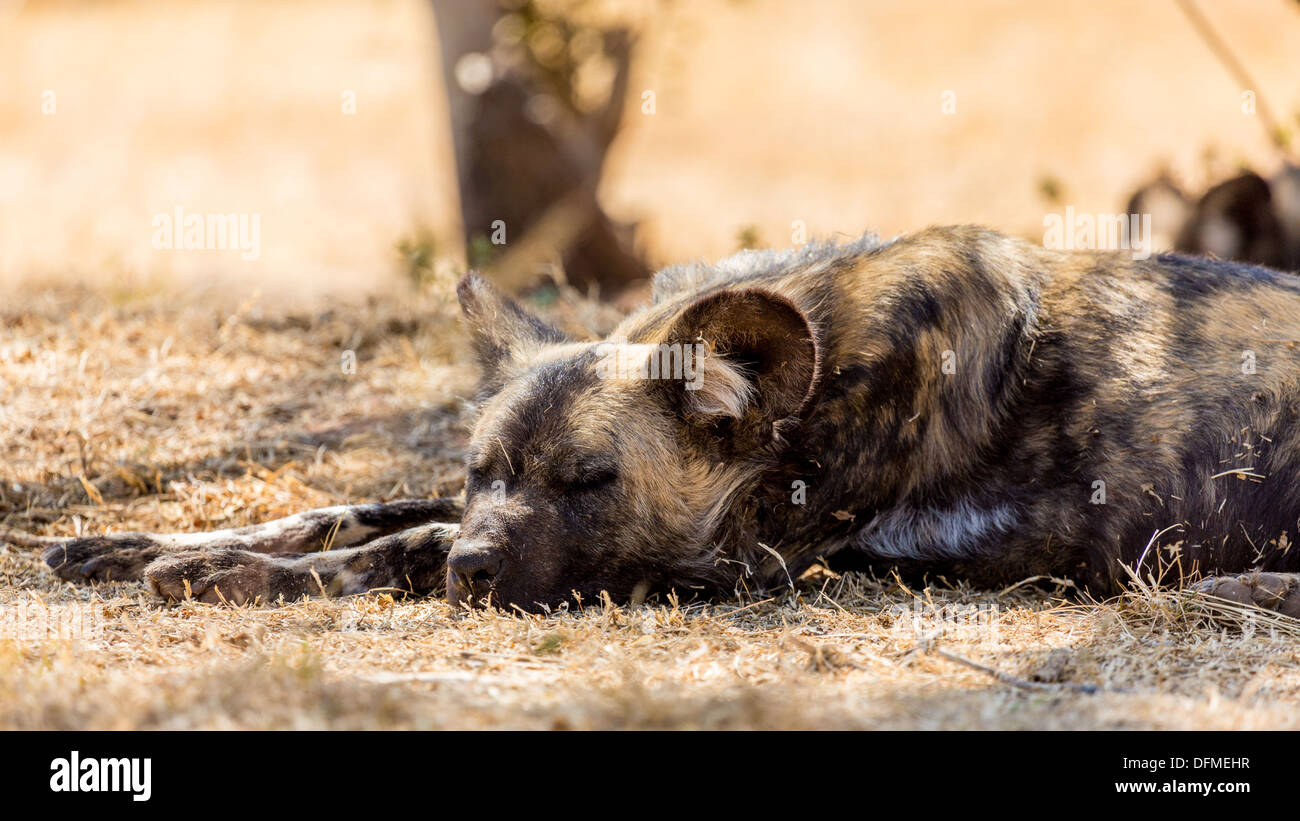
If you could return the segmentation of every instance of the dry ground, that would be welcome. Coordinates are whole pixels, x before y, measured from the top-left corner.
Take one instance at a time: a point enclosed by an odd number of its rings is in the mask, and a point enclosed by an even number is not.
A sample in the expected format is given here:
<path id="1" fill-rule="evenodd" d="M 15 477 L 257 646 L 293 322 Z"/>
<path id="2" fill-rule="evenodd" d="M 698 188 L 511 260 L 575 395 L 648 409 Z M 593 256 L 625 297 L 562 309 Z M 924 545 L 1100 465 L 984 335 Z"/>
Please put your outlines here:
<path id="1" fill-rule="evenodd" d="M 1277 618 L 1245 623 L 1229 614 L 1207 617 L 1175 593 L 1138 593 L 1103 605 L 1062 600 L 1050 581 L 1009 591 L 909 590 L 887 579 L 819 574 L 774 598 L 704 605 L 669 601 L 619 608 L 593 603 L 581 611 L 540 618 L 454 612 L 440 600 L 396 601 L 388 595 L 305 601 L 280 609 L 229 609 L 197 604 L 166 607 L 135 582 L 81 588 L 55 580 L 31 548 L 0 545 L 0 728 L 1297 728 L 1300 687 L 1300 625 Z M 464 433 L 459 416 L 472 382 L 444 298 L 396 293 L 387 301 L 339 304 L 327 313 L 269 313 L 253 303 L 221 308 L 197 295 L 58 291 L 30 297 L 0 313 L 0 382 L 7 390 L 0 425 L 0 525 L 53 535 L 154 528 L 185 530 L 244 524 L 314 505 L 456 491 Z M 1000 681 L 953 656 L 1051 685 L 1033 690 Z M 342 373 L 341 353 L 356 350 L 356 374 Z M 1075 685 L 1100 685 L 1101 693 L 1077 693 Z"/>

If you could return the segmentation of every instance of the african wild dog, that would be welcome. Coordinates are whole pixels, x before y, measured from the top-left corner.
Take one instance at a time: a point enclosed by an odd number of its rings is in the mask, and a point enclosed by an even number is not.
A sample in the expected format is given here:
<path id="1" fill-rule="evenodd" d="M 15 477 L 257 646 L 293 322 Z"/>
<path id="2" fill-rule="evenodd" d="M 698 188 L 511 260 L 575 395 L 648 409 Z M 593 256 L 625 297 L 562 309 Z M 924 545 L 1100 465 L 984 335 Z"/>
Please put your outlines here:
<path id="1" fill-rule="evenodd" d="M 710 593 L 783 585 L 819 559 L 853 554 L 877 564 L 996 586 L 1042 573 L 1069 577 L 1102 592 L 1124 582 L 1126 567 L 1171 567 L 1180 580 L 1249 570 L 1272 571 L 1208 580 L 1207 591 L 1300 614 L 1300 576 L 1300 560 L 1287 541 L 1300 523 L 1300 277 L 1245 265 L 1166 254 L 1138 261 L 1116 253 L 1062 253 L 973 227 L 934 228 L 888 242 L 816 243 L 785 252 L 745 252 L 717 264 L 672 267 L 656 277 L 653 304 L 629 317 L 604 342 L 573 341 L 533 316 L 474 274 L 461 281 L 459 296 L 483 375 L 462 510 L 446 502 L 412 502 L 304 514 L 290 521 L 192 538 L 166 553 L 165 537 L 129 535 L 74 540 L 48 550 L 47 559 L 65 579 L 143 573 L 162 596 L 241 601 L 383 587 L 433 591 L 444 577 L 451 602 L 491 602 L 533 610 L 605 591 L 618 600 L 668 588 Z M 664 349 L 698 352 L 651 379 L 611 378 L 604 356 L 649 357 Z M 292 555 L 317 544 L 336 525 L 335 550 Z"/>

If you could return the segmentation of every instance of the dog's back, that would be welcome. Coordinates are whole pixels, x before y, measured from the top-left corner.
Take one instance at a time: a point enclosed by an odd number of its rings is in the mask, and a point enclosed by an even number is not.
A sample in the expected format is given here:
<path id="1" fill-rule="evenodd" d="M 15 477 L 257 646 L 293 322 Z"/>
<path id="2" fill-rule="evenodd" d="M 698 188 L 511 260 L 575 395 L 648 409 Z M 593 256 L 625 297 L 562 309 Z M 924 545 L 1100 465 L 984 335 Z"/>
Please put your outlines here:
<path id="1" fill-rule="evenodd" d="M 806 314 L 819 339 L 821 385 L 801 425 L 787 432 L 780 465 L 762 484 L 764 535 L 795 566 L 849 547 L 892 562 L 940 568 L 995 583 L 1043 571 L 1107 583 L 1151 545 L 1149 562 L 1180 562 L 1185 572 L 1286 566 L 1296 561 L 1284 547 L 1300 516 L 1300 350 L 1300 278 L 1258 267 L 1172 255 L 1137 261 L 1122 253 L 1058 253 L 974 227 L 932 229 L 883 244 L 867 239 L 848 246 L 814 244 L 789 252 L 746 252 L 716 265 L 669 268 L 656 280 L 655 303 L 619 329 L 630 340 L 650 340 L 689 304 L 717 290 L 767 289 L 790 299 Z M 795 482 L 808 488 L 802 499 L 791 499 Z"/>

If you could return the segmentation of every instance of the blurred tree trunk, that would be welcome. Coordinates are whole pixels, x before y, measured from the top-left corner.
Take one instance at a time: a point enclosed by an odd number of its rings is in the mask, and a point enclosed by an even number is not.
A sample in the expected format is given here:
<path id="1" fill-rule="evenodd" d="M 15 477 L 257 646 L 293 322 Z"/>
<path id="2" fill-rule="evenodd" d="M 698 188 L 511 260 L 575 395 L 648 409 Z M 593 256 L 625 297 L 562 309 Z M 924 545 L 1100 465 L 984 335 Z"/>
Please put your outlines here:
<path id="1" fill-rule="evenodd" d="M 599 109 L 584 113 L 571 106 L 569 79 L 562 70 L 548 72 L 527 60 L 527 45 L 508 55 L 493 39 L 493 30 L 503 13 L 492 0 L 433 0 L 455 152 L 463 229 L 470 265 L 486 265 L 488 275 L 505 288 L 518 291 L 535 284 L 546 270 L 581 291 L 612 298 L 649 273 L 643 261 L 631 250 L 631 228 L 614 223 L 595 199 L 604 158 L 619 126 L 626 90 L 632 40 L 625 31 L 602 32 L 603 51 L 616 67 L 608 99 Z M 520 25 L 539 18 L 527 2 L 513 23 Z M 504 234 L 505 244 L 493 244 Z M 554 31 L 564 31 L 544 20 Z"/>

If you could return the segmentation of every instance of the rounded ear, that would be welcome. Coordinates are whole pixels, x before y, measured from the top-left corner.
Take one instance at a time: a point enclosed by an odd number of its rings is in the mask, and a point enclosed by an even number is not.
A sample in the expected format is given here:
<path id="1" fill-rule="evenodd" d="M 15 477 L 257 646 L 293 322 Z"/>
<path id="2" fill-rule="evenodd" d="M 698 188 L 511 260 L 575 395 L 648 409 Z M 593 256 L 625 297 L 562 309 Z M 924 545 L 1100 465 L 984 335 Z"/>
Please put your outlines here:
<path id="1" fill-rule="evenodd" d="M 509 365 L 540 347 L 569 341 L 566 335 L 530 313 L 477 273 L 469 272 L 459 281 L 457 295 L 481 371 L 481 385 L 486 390 L 496 390 L 504 381 Z"/>
<path id="2" fill-rule="evenodd" d="M 820 376 L 820 346 L 809 318 L 789 298 L 761 289 L 722 290 L 703 297 L 685 308 L 672 324 L 667 343 L 695 346 L 696 379 L 685 384 L 678 396 L 686 416 L 706 422 L 728 418 L 771 425 L 801 414 L 812 398 Z"/>

